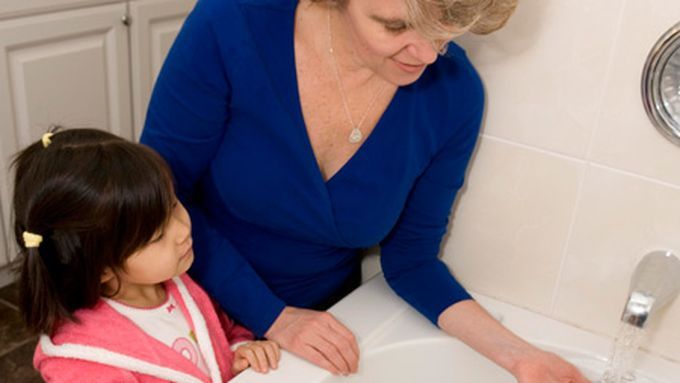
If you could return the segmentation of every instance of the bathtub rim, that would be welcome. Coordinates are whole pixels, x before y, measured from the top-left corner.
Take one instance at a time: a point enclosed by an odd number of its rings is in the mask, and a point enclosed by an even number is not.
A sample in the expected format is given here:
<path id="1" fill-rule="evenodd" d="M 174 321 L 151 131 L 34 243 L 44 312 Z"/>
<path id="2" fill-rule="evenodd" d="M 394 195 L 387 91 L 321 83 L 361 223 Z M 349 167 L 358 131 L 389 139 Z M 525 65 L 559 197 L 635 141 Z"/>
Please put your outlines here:
<path id="1" fill-rule="evenodd" d="M 390 343 L 423 337 L 450 338 L 417 313 L 391 290 L 380 273 L 373 277 L 334 306 L 328 311 L 354 332 L 362 353 Z M 536 344 L 551 351 L 557 349 L 593 359 L 601 362 L 605 361 L 609 353 L 613 338 L 594 333 L 519 306 L 504 302 L 479 293 L 471 292 L 472 297 L 489 311 L 494 317 L 518 335 L 531 343 Z M 235 378 L 232 383 L 314 383 L 321 382 L 332 374 L 288 352 L 283 351 L 279 369 L 268 374 L 257 374 L 250 370 L 245 371 Z M 636 367 L 643 371 L 645 376 L 663 383 L 676 381 L 680 375 L 680 363 L 639 350 Z M 404 317 L 417 318 L 417 333 L 400 335 L 399 339 L 384 337 L 395 323 Z M 369 307 L 368 312 L 361 307 Z"/>

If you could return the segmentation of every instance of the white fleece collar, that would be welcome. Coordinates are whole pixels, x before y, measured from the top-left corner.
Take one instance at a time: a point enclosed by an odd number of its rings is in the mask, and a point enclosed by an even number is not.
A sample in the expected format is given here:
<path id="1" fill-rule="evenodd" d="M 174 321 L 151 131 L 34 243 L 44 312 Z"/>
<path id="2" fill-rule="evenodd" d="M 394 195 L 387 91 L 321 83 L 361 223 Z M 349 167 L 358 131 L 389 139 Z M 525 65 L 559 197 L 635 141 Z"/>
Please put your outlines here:
<path id="1" fill-rule="evenodd" d="M 40 346 L 44 355 L 54 357 L 71 358 L 94 362 L 153 376 L 175 382 L 202 383 L 202 380 L 183 372 L 162 366 L 99 347 L 68 343 L 57 345 L 52 342 L 48 335 L 40 335 Z M 182 280 L 178 276 L 172 279 L 176 285 L 193 323 L 199 348 L 210 372 L 211 381 L 215 383 L 222 383 L 221 375 L 205 320 Z"/>
<path id="2" fill-rule="evenodd" d="M 52 357 L 70 358 L 88 361 L 119 368 L 156 377 L 170 381 L 186 383 L 204 383 L 199 379 L 186 373 L 155 364 L 139 359 L 98 347 L 67 343 L 59 345 L 55 345 L 47 335 L 41 335 L 40 340 L 40 346 L 44 355 Z"/>

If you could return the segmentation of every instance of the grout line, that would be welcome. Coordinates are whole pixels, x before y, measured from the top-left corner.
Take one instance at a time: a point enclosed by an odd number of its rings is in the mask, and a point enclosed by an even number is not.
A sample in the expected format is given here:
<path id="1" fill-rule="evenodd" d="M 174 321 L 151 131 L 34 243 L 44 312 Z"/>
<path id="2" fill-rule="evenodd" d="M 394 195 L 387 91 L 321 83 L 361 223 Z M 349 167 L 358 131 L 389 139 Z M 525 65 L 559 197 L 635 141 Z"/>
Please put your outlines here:
<path id="1" fill-rule="evenodd" d="M 0 358 L 3 358 L 13 352 L 29 343 L 37 341 L 37 337 L 35 336 L 31 336 L 31 337 L 20 342 L 15 344 L 14 346 L 9 349 L 5 351 L 0 353 Z"/>
<path id="2" fill-rule="evenodd" d="M 590 160 L 597 132 L 600 126 L 605 98 L 611 79 L 615 55 L 621 39 L 621 33 L 625 11 L 627 7 L 627 0 L 621 6 L 619 11 L 615 35 L 613 45 L 610 51 L 605 73 L 605 77 L 600 94 L 599 100 L 598 111 L 593 121 L 593 125 L 585 152 L 586 164 L 585 168 L 580 176 L 580 180 L 576 192 L 576 198 L 570 220 L 566 237 L 561 253 L 560 263 L 551 298 L 549 312 L 552 317 L 557 318 L 558 299 L 560 288 L 564 278 L 565 266 L 567 262 L 570 246 L 575 228 L 577 215 L 580 209 L 585 181 L 590 171 L 591 166 L 598 166 Z"/>
<path id="3" fill-rule="evenodd" d="M 499 142 L 518 147 L 536 152 L 547 155 L 583 164 L 585 164 L 589 161 L 577 157 L 549 150 L 535 146 L 527 144 L 514 141 L 504 138 L 487 134 L 487 133 L 480 135 L 486 139 Z"/>
<path id="4" fill-rule="evenodd" d="M 631 177 L 640 179 L 640 180 L 666 187 L 676 190 L 680 190 L 680 186 L 672 183 L 644 175 L 630 171 L 612 167 L 608 165 L 596 163 L 589 163 L 594 167 L 600 168 L 606 170 Z"/>
<path id="5" fill-rule="evenodd" d="M 485 139 L 498 142 L 532 151 L 546 155 L 578 163 L 582 165 L 587 165 L 607 170 L 655 184 L 670 188 L 676 190 L 680 190 L 680 185 L 674 184 L 670 182 L 638 173 L 629 170 L 625 170 L 608 165 L 557 152 L 555 152 L 542 148 L 523 143 L 513 141 L 508 139 L 486 134 L 480 135 Z"/>
<path id="6" fill-rule="evenodd" d="M 560 262 L 557 275 L 551 296 L 549 312 L 552 317 L 556 318 L 557 316 L 556 309 L 557 311 L 557 299 L 563 278 L 564 270 L 568 256 L 569 243 L 570 244 L 575 226 L 577 214 L 581 203 L 585 180 L 589 172 L 589 164 L 587 164 L 580 176 L 580 178 L 576 192 L 576 197 L 571 215 L 566 237 L 563 246 L 561 253 Z"/>
<path id="7" fill-rule="evenodd" d="M 8 306 L 16 311 L 20 311 L 19 307 L 16 305 L 2 298 L 0 298 L 0 303 L 4 304 L 7 306 Z"/>
<path id="8" fill-rule="evenodd" d="M 2 358 L 27 344 L 36 340 L 36 336 L 30 335 L 27 339 L 14 344 L 6 350 L 0 352 L 0 358 Z M 9 308 L 14 310 L 19 311 L 19 308 L 15 305 L 11 303 L 4 299 L 0 298 L 0 305 L 4 305 L 9 307 Z M 11 331 L 23 331 L 23 328 L 17 328 L 17 326 L 14 326 L 9 329 Z M 18 326 L 23 326 L 23 324 L 18 324 Z"/>
<path id="9" fill-rule="evenodd" d="M 619 12 L 615 35 L 609 55 L 604 77 L 603 85 L 600 93 L 597 112 L 593 122 L 594 125 L 586 148 L 586 158 L 591 158 L 596 135 L 601 125 L 605 101 L 605 97 L 611 83 L 612 72 L 614 67 L 614 62 L 616 53 L 621 42 L 621 38 L 623 22 L 628 0 L 624 0 Z"/>

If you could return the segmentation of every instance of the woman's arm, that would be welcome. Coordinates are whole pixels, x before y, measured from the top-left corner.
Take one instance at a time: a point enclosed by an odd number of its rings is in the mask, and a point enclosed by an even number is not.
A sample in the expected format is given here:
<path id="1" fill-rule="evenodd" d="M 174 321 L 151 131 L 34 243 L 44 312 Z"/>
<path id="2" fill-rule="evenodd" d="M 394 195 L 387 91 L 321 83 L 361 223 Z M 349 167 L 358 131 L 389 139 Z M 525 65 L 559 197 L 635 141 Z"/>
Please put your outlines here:
<path id="1" fill-rule="evenodd" d="M 194 251 L 202 256 L 197 256 L 191 270 L 209 294 L 219 302 L 224 309 L 259 335 L 263 335 L 276 342 L 283 348 L 335 374 L 347 374 L 357 371 L 359 354 L 357 342 L 351 332 L 336 319 L 326 312 L 302 309 L 288 306 L 273 294 L 245 260 L 231 245 L 228 241 L 203 222 L 205 218 L 202 212 L 188 207 L 193 221 Z"/>
<path id="2" fill-rule="evenodd" d="M 199 181 L 205 174 L 217 152 L 227 128 L 229 113 L 228 107 L 231 96 L 231 89 L 220 47 L 210 20 L 210 1 L 201 1 L 187 18 L 164 62 L 153 89 L 141 138 L 142 143 L 152 147 L 162 155 L 171 167 L 175 177 L 178 196 L 183 200 L 190 200 Z"/>
<path id="3" fill-rule="evenodd" d="M 227 15 L 224 7 L 235 7 L 232 1 L 214 0 L 202 0 L 187 19 L 166 59 L 153 92 L 141 141 L 155 149 L 166 159 L 173 171 L 177 184 L 177 194 L 189 211 L 193 222 L 194 248 L 197 256 L 190 272 L 212 297 L 216 299 L 225 310 L 260 336 L 264 335 L 276 341 L 284 348 L 333 372 L 344 373 L 356 371 L 358 360 L 358 346 L 348 329 L 326 313 L 289 307 L 273 293 L 229 240 L 213 229 L 205 210 L 206 201 L 201 201 L 200 207 L 193 199 L 197 184 L 206 173 L 221 143 L 228 124 L 231 90 L 226 69 L 228 49 L 221 49 L 216 27 L 211 23 L 229 23 L 230 18 L 241 17 L 235 13 Z"/>
<path id="4" fill-rule="evenodd" d="M 446 231 L 451 208 L 458 189 L 462 186 L 467 165 L 476 142 L 482 113 L 480 100 L 476 109 L 467 113 L 468 117 L 453 128 L 454 132 L 441 147 L 428 166 L 416 181 L 412 188 L 398 221 L 390 233 L 381 243 L 381 266 L 387 282 L 394 291 L 432 322 L 436 324 L 440 314 L 453 303 L 472 298 L 451 274 L 447 266 L 438 257 L 442 237 Z"/>
<path id="5" fill-rule="evenodd" d="M 405 300 L 448 334 L 458 338 L 514 375 L 520 383 L 588 383 L 577 369 L 554 354 L 538 349 L 515 335 L 500 324 L 466 293 L 461 285 L 455 280 L 446 267 L 437 257 L 439 244 L 447 223 L 442 214 L 448 215 L 455 191 L 454 186 L 445 186 L 445 182 L 438 183 L 431 179 L 421 177 L 396 228 L 383 245 L 381 260 L 386 279 L 392 288 Z M 436 166 L 443 166 L 447 161 L 454 162 L 452 154 L 443 154 L 438 158 L 443 162 Z M 450 165 L 449 178 L 455 169 Z M 449 148 L 450 153 L 454 153 L 453 148 Z M 432 176 L 431 171 L 426 177 Z"/>
<path id="6" fill-rule="evenodd" d="M 514 375 L 520 383 L 588 383 L 587 379 L 573 366 L 554 354 L 539 349 L 523 340 L 504 327 L 474 300 L 465 300 L 449 306 L 439 317 L 438 324 L 442 330 L 464 342 L 481 354 L 485 356 Z"/>
<path id="7" fill-rule="evenodd" d="M 449 334 L 458 338 L 515 375 L 520 383 L 583 383 L 587 382 L 573 366 L 553 354 L 540 350 L 519 338 L 500 324 L 470 297 L 438 258 L 441 239 L 446 229 L 451 207 L 458 189 L 462 186 L 466 167 L 475 145 L 481 120 L 483 103 L 481 89 L 472 83 L 467 94 L 473 107 L 461 107 L 461 111 L 469 110 L 467 118 L 462 119 L 455 132 L 434 157 L 428 167 L 414 185 L 398 223 L 382 244 L 381 260 L 385 277 L 392 288 L 406 301 Z"/>
<path id="8" fill-rule="evenodd" d="M 192 219 L 194 246 L 197 256 L 191 272 L 205 289 L 228 311 L 257 334 L 262 336 L 286 305 L 275 296 L 243 257 L 226 238 L 214 229 L 204 210 L 209 201 L 202 201 L 200 207 L 194 200 L 197 186 L 207 173 L 228 128 L 229 108 L 231 90 L 226 68 L 224 53 L 213 25 L 214 18 L 227 16 L 215 14 L 226 12 L 221 8 L 233 6 L 232 2 L 201 1 L 187 18 L 165 61 L 154 88 L 141 141 L 158 151 L 170 165 L 176 181 L 176 192 L 189 211 Z"/>

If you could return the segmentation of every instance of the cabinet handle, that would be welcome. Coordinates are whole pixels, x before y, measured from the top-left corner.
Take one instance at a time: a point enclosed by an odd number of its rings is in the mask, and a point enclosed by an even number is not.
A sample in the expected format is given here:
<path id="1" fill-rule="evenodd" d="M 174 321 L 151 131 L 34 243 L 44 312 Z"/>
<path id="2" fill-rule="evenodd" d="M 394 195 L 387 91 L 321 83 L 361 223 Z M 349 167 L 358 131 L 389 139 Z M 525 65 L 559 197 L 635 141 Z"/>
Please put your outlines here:
<path id="1" fill-rule="evenodd" d="M 126 26 L 127 26 L 131 25 L 132 21 L 131 17 L 129 15 L 125 15 L 121 17 L 121 22 Z"/>

